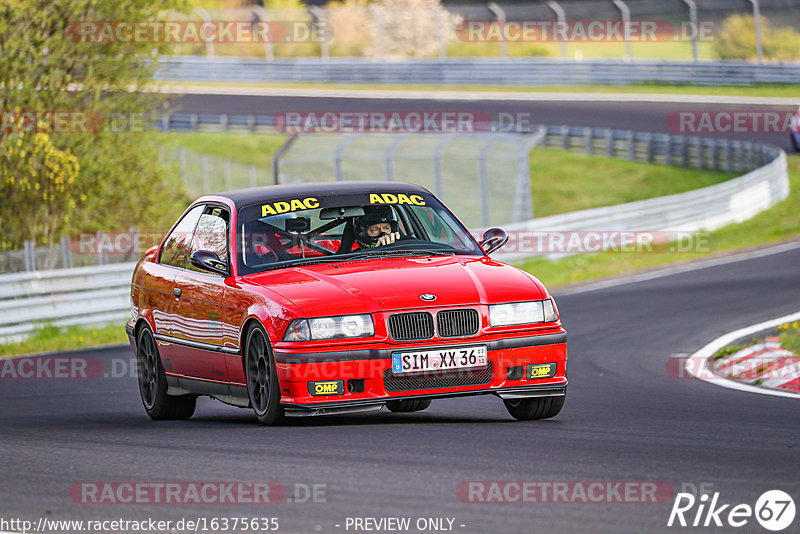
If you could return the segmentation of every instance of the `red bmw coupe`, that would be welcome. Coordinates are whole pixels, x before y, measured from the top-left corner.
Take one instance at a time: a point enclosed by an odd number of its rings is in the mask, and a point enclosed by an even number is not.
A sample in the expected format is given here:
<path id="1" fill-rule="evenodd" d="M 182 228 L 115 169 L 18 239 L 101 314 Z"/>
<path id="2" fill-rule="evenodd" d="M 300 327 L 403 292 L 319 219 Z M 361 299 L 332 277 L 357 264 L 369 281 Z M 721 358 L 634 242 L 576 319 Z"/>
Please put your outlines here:
<path id="1" fill-rule="evenodd" d="M 330 182 L 255 188 L 202 197 L 187 209 L 159 245 L 149 250 L 135 268 L 131 286 L 131 319 L 125 327 L 138 362 L 140 393 L 146 412 L 153 419 L 183 419 L 193 416 L 198 395 L 206 395 L 232 405 L 252 409 L 263 424 L 275 424 L 287 417 L 381 410 L 408 412 L 426 409 L 433 399 L 491 394 L 501 397 L 510 415 L 519 420 L 551 418 L 560 412 L 566 396 L 567 339 L 554 300 L 536 277 L 487 256 L 507 242 L 506 233 L 499 229 L 487 230 L 480 243 L 440 201 L 423 187 L 392 182 Z"/>

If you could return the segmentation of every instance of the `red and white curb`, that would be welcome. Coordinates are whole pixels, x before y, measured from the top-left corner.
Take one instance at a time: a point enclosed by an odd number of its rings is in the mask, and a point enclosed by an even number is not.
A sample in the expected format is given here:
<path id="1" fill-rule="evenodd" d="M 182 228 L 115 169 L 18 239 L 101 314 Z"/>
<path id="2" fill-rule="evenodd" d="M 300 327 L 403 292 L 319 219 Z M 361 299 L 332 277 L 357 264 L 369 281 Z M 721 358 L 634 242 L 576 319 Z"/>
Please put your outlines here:
<path id="1" fill-rule="evenodd" d="M 685 363 L 685 369 L 687 373 L 701 380 L 726 388 L 781 397 L 800 398 L 800 358 L 781 348 L 773 337 L 716 361 L 710 359 L 718 350 L 745 336 L 784 324 L 800 320 L 800 312 L 792 314 L 749 326 L 726 334 L 712 341 L 690 356 Z"/>
<path id="2" fill-rule="evenodd" d="M 707 362 L 714 373 L 725 378 L 748 384 L 766 388 L 800 393 L 800 356 L 782 347 L 777 337 L 771 337 L 723 357 Z"/>

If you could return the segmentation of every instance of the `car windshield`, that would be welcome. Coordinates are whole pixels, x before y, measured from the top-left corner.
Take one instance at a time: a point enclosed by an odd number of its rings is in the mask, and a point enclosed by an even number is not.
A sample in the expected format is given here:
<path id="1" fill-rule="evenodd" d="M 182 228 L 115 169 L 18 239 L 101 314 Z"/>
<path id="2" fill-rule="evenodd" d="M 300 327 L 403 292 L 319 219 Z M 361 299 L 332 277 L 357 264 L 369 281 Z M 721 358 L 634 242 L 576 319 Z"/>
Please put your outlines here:
<path id="1" fill-rule="evenodd" d="M 341 195 L 310 194 L 300 197 L 273 199 L 241 208 L 238 215 L 239 265 L 240 275 L 272 269 L 305 264 L 386 256 L 439 255 L 484 255 L 476 241 L 454 216 L 432 194 L 412 192 L 366 192 Z"/>

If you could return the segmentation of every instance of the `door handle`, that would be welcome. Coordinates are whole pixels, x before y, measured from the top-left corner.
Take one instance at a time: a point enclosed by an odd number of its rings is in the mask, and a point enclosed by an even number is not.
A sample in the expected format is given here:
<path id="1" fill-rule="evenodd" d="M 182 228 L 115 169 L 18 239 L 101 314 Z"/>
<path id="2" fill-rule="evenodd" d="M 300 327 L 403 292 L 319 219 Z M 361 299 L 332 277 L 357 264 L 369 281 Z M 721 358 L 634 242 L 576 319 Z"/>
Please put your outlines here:
<path id="1" fill-rule="evenodd" d="M 181 289 L 177 287 L 173 289 L 173 295 L 176 297 L 180 297 L 181 295 Z"/>

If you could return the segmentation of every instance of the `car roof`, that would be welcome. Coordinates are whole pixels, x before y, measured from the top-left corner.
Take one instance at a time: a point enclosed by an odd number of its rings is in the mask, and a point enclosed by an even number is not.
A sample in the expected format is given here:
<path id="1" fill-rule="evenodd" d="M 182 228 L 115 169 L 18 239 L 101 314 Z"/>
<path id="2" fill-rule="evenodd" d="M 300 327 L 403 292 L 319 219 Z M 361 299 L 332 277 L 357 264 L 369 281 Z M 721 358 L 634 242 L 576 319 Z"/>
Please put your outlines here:
<path id="1" fill-rule="evenodd" d="M 218 193 L 209 196 L 226 198 L 232 201 L 237 208 L 260 202 L 282 199 L 289 197 L 299 197 L 305 195 L 334 195 L 338 194 L 399 192 L 420 193 L 431 194 L 428 190 L 418 185 L 399 182 L 379 181 L 328 181 L 324 182 L 309 182 L 297 184 L 287 184 L 241 189 Z"/>

